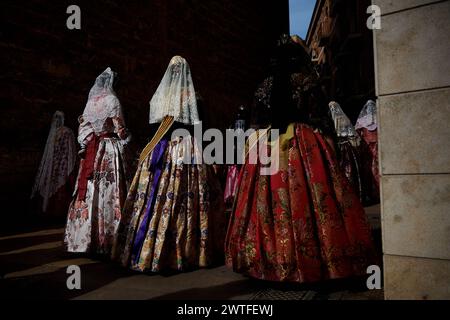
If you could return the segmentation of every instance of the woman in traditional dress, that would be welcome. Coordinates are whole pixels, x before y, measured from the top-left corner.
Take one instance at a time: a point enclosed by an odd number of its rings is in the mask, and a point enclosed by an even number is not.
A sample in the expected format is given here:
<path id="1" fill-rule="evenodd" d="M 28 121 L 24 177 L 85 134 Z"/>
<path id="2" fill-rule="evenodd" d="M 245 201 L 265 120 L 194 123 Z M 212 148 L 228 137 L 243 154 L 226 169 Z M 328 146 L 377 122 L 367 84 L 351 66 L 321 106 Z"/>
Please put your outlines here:
<path id="1" fill-rule="evenodd" d="M 73 131 L 64 125 L 64 113 L 60 111 L 56 111 L 53 116 L 51 127 L 35 181 L 31 197 L 34 198 L 38 193 L 41 198 L 42 212 L 49 216 L 56 217 L 64 217 L 68 207 L 73 189 L 74 178 L 73 174 L 76 161 L 76 150 L 75 139 Z"/>
<path id="2" fill-rule="evenodd" d="M 159 123 L 159 128 L 149 143 L 141 153 L 140 161 L 124 206 L 119 230 L 113 252 L 113 257 L 134 270 L 156 272 L 168 270 L 182 271 L 198 267 L 207 267 L 213 263 L 215 256 L 223 256 L 224 221 L 223 196 L 218 180 L 214 176 L 212 167 L 201 163 L 202 155 L 197 141 L 191 136 L 170 136 L 175 128 L 189 129 L 199 121 L 195 91 L 189 66 L 185 59 L 175 55 L 171 60 L 162 80 L 150 102 L 149 124 Z"/>
<path id="3" fill-rule="evenodd" d="M 331 101 L 329 104 L 331 114 L 334 124 L 336 133 L 338 149 L 338 157 L 340 166 L 343 171 L 360 198 L 361 202 L 363 199 L 363 190 L 361 182 L 360 171 L 361 170 L 359 149 L 360 145 L 360 139 L 355 129 L 350 120 L 337 102 Z"/>
<path id="4" fill-rule="evenodd" d="M 227 168 L 227 172 L 226 176 L 225 183 L 224 199 L 227 209 L 231 207 L 233 203 L 236 196 L 239 171 L 241 166 L 237 164 L 230 164 Z M 243 133 L 247 128 L 247 114 L 246 110 L 244 106 L 240 106 L 238 110 L 237 116 L 233 128 L 235 130 L 242 130 Z M 234 154 L 236 152 L 234 148 L 233 150 Z"/>
<path id="5" fill-rule="evenodd" d="M 370 99 L 363 108 L 358 118 L 355 128 L 362 139 L 361 148 L 361 156 L 363 165 L 362 172 L 363 179 L 366 190 L 366 194 L 369 194 L 370 202 L 375 203 L 379 203 L 379 194 L 380 182 L 378 162 L 378 136 L 377 131 L 378 127 L 377 122 L 377 110 L 376 103 Z"/>
<path id="6" fill-rule="evenodd" d="M 239 188 L 226 238 L 226 263 L 236 271 L 260 279 L 304 283 L 366 274 L 366 267 L 374 262 L 374 249 L 370 230 L 362 205 L 339 166 L 333 149 L 311 117 L 314 112 L 311 108 L 327 108 L 326 103 L 321 106 L 316 83 L 318 79 L 305 48 L 285 38 L 277 49 L 271 83 L 266 82 L 264 86 L 269 92 L 272 114 L 272 127 L 283 130 L 279 138 L 270 142 L 259 141 L 272 152 L 272 143 L 279 143 L 279 169 L 274 175 L 261 174 L 261 162 L 254 164 L 247 158 L 239 177 Z M 295 116 L 299 122 L 290 123 Z M 248 141 L 256 141 L 250 137 Z"/>
<path id="7" fill-rule="evenodd" d="M 104 72 L 99 75 L 90 91 L 87 103 L 83 114 L 79 119 L 79 126 L 78 141 L 81 146 L 81 161 L 73 200 L 69 208 L 64 240 L 68 252 L 89 252 L 97 254 L 110 254 L 113 241 L 120 219 L 121 210 L 126 194 L 127 187 L 125 177 L 124 146 L 128 141 L 128 136 L 123 117 L 121 105 L 113 89 L 116 74 L 108 67 Z"/>

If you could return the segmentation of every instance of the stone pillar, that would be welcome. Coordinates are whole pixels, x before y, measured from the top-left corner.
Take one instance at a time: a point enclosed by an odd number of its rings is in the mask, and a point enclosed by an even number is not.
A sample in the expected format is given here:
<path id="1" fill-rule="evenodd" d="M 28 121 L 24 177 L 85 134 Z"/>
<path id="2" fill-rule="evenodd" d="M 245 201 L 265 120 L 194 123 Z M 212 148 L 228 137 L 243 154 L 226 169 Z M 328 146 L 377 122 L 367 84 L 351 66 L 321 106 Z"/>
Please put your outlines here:
<path id="1" fill-rule="evenodd" d="M 386 299 L 450 299 L 450 35 L 450 1 L 400 0 L 372 0 L 382 9 L 381 30 L 374 31 L 376 81 L 379 111 L 379 136 L 380 168 L 382 175 L 381 195 L 384 266 L 384 286 Z"/>

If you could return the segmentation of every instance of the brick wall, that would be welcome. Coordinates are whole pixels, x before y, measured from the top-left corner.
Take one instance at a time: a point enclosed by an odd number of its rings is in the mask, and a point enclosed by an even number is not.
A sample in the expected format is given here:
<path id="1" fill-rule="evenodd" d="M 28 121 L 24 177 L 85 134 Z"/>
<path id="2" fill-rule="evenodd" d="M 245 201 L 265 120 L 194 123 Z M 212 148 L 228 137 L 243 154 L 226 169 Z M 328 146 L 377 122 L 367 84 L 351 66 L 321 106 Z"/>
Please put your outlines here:
<path id="1" fill-rule="evenodd" d="M 65 112 L 67 125 L 76 131 L 76 117 L 82 113 L 89 90 L 96 76 L 109 65 L 118 72 L 120 80 L 117 93 L 122 103 L 127 123 L 138 146 L 142 147 L 149 137 L 148 128 L 148 103 L 161 79 L 170 58 L 176 54 L 184 56 L 190 63 L 195 86 L 205 101 L 204 119 L 208 126 L 224 128 L 231 122 L 238 105 L 250 102 L 255 87 L 263 75 L 269 50 L 280 33 L 288 30 L 288 1 L 226 0 L 222 1 L 180 0 L 115 1 L 109 0 L 84 1 L 2 0 L 0 7 L 0 60 L 2 64 L 0 78 L 0 132 L 2 136 L 0 147 L 0 181 L 2 185 L 0 198 L 6 210 L 15 209 L 13 215 L 20 215 L 27 206 L 27 200 L 45 143 L 52 113 L 58 109 Z M 75 3 L 81 7 L 81 30 L 67 30 L 66 25 L 66 7 Z"/>

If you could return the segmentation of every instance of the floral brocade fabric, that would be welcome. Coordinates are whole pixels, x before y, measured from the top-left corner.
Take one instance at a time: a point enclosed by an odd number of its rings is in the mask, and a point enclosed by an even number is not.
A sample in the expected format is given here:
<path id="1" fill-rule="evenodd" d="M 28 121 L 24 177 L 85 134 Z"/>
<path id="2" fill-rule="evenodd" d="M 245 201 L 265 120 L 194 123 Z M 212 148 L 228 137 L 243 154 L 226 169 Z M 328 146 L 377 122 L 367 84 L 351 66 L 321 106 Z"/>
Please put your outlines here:
<path id="1" fill-rule="evenodd" d="M 339 159 L 338 161 L 342 170 L 353 188 L 357 193 L 361 202 L 364 198 L 363 188 L 361 178 L 361 170 L 360 149 L 357 145 L 356 138 L 350 137 L 338 137 Z"/>
<path id="2" fill-rule="evenodd" d="M 193 143 L 185 143 L 182 137 L 171 141 L 161 140 L 154 149 L 138 168 L 128 194 L 122 213 L 122 217 L 113 250 L 113 259 L 118 261 L 136 271 L 158 272 L 168 270 L 184 271 L 198 267 L 206 267 L 211 265 L 217 256 L 223 258 L 223 243 L 226 229 L 223 199 L 223 192 L 213 174 L 212 168 L 204 164 L 186 164 L 183 159 L 197 157 L 199 152 Z"/>
<path id="3" fill-rule="evenodd" d="M 88 180 L 86 195 L 83 199 L 78 199 L 78 185 L 75 189 L 74 199 L 72 201 L 69 208 L 65 233 L 64 242 L 68 252 L 91 253 L 109 255 L 110 253 L 116 231 L 120 220 L 121 208 L 125 199 L 127 185 L 124 170 L 123 147 L 119 139 L 114 138 L 102 138 L 99 144 L 94 163 L 94 171 L 93 176 Z M 79 176 L 85 165 L 83 158 L 80 164 Z"/>
<path id="4" fill-rule="evenodd" d="M 225 245 L 227 265 L 236 271 L 262 280 L 296 282 L 303 283 L 348 277 L 366 274 L 366 267 L 376 261 L 375 252 L 370 229 L 362 206 L 358 197 L 341 171 L 333 152 L 321 133 L 304 124 L 291 124 L 291 136 L 284 135 L 285 143 L 280 143 L 280 170 L 274 175 L 260 175 L 260 164 L 246 163 L 239 174 L 239 189 L 230 221 Z"/>
<path id="5" fill-rule="evenodd" d="M 361 154 L 363 166 L 362 167 L 362 177 L 365 182 L 365 193 L 370 200 L 375 203 L 379 202 L 380 176 L 379 172 L 378 155 L 378 138 L 377 129 L 371 131 L 366 128 L 362 128 L 357 130 L 362 139 L 361 148 Z"/>

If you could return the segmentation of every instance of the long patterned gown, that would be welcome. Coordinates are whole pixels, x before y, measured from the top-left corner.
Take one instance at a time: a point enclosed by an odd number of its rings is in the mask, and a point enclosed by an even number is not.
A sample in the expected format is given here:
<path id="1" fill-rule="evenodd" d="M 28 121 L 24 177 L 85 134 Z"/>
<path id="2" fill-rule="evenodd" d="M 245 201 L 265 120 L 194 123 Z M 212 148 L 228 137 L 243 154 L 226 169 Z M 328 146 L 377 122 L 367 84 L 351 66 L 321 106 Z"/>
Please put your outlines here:
<path id="1" fill-rule="evenodd" d="M 163 139 L 158 144 L 154 150 L 138 168 L 131 186 L 123 209 L 122 218 L 114 251 L 115 258 L 119 260 L 125 266 L 130 266 L 133 270 L 157 272 L 169 269 L 182 271 L 199 267 L 207 267 L 221 257 L 225 228 L 223 198 L 220 186 L 214 175 L 212 167 L 202 164 L 186 164 L 182 162 L 187 152 L 193 158 L 199 156 L 194 143 L 184 143 L 183 138 L 173 140 Z"/>
<path id="2" fill-rule="evenodd" d="M 280 122 L 282 111 L 289 117 L 304 120 L 290 124 L 285 132 L 269 143 L 261 141 L 263 148 L 267 148 L 269 154 L 274 154 L 273 143 L 279 141 L 279 158 L 279 170 L 272 175 L 262 174 L 260 159 L 256 163 L 247 157 L 239 176 L 237 196 L 229 223 L 225 244 L 225 263 L 235 271 L 256 278 L 265 280 L 304 283 L 362 275 L 366 275 L 366 267 L 377 261 L 370 228 L 358 195 L 353 189 L 339 166 L 332 143 L 322 132 L 330 127 L 323 108 L 326 104 L 321 97 L 317 75 L 304 48 L 288 41 L 285 45 L 281 42 L 274 67 L 280 66 L 272 78 L 267 78 L 255 93 L 256 100 L 271 109 L 273 119 Z"/>
<path id="3" fill-rule="evenodd" d="M 380 178 L 378 159 L 378 134 L 377 111 L 376 103 L 370 99 L 363 108 L 358 118 L 356 126 L 357 131 L 362 140 L 361 147 L 361 154 L 363 166 L 362 167 L 362 176 L 364 183 L 365 191 L 371 203 L 379 203 Z"/>
<path id="4" fill-rule="evenodd" d="M 126 166 L 124 151 L 128 136 L 123 117 L 121 104 L 114 92 L 113 86 L 116 73 L 108 68 L 99 75 L 90 91 L 87 104 L 82 115 L 79 119 L 80 123 L 78 135 L 78 141 L 81 146 L 83 156 L 81 160 L 73 199 L 69 209 L 64 240 L 68 252 L 87 252 L 109 256 L 121 217 L 121 209 L 125 199 L 127 187 L 125 170 Z"/>
<path id="5" fill-rule="evenodd" d="M 229 225 L 226 242 L 226 263 L 236 271 L 256 278 L 274 281 L 305 282 L 314 282 L 327 279 L 335 279 L 365 274 L 367 266 L 373 262 L 374 251 L 371 233 L 362 205 L 347 180 L 341 172 L 333 151 L 320 132 L 305 124 L 295 123 L 290 125 L 286 133 L 280 137 L 280 170 L 274 175 L 260 175 L 260 164 L 251 164 L 247 161 L 240 173 L 238 195 Z"/>
<path id="6" fill-rule="evenodd" d="M 35 184 L 32 191 L 32 199 L 38 193 L 37 201 L 41 206 L 41 212 L 47 217 L 64 217 L 71 199 L 71 195 L 74 186 L 74 182 L 76 155 L 76 147 L 75 138 L 72 130 L 64 125 L 64 113 L 60 111 L 56 111 L 53 117 L 52 123 L 50 131 L 35 181 Z"/>
<path id="7" fill-rule="evenodd" d="M 207 267 L 223 258 L 223 244 L 226 228 L 223 198 L 223 192 L 211 166 L 204 164 L 198 143 L 192 136 L 170 136 L 171 131 L 159 135 L 167 119 L 189 127 L 198 122 L 197 102 L 189 66 L 186 60 L 179 56 L 175 56 L 171 60 L 162 80 L 150 102 L 149 124 L 160 123 L 160 127 L 154 137 L 153 149 L 149 148 L 149 153 L 143 152 L 123 209 L 119 228 L 113 250 L 113 258 L 134 270 L 156 272 L 170 270 L 184 271 L 198 267 Z"/>
<path id="8" fill-rule="evenodd" d="M 69 252 L 88 252 L 109 255 L 121 216 L 121 209 L 125 200 L 127 187 L 125 175 L 124 152 L 124 147 L 121 140 L 127 137 L 126 130 L 120 118 L 109 120 L 108 130 L 100 134 L 93 133 L 86 139 L 89 139 L 85 158 L 80 160 L 80 167 L 77 182 L 74 193 L 74 198 L 69 208 L 64 241 Z M 87 181 L 85 190 L 80 190 L 80 178 L 87 165 L 87 159 L 90 155 L 89 145 L 91 145 L 93 156 L 93 174 Z"/>

